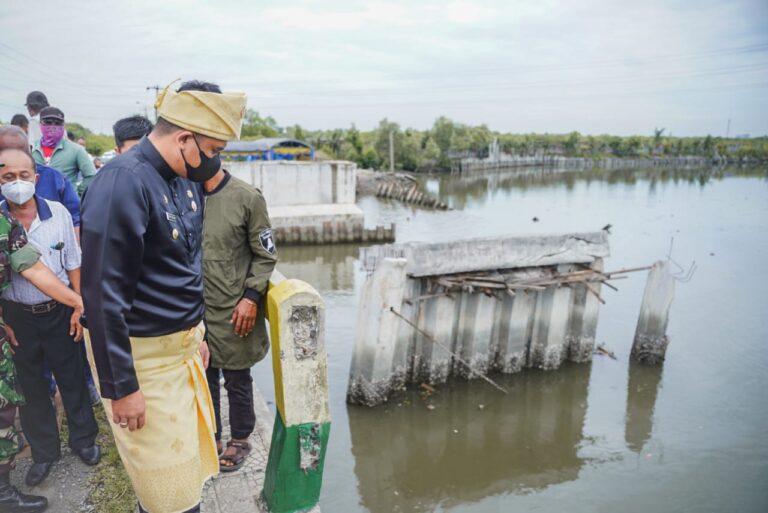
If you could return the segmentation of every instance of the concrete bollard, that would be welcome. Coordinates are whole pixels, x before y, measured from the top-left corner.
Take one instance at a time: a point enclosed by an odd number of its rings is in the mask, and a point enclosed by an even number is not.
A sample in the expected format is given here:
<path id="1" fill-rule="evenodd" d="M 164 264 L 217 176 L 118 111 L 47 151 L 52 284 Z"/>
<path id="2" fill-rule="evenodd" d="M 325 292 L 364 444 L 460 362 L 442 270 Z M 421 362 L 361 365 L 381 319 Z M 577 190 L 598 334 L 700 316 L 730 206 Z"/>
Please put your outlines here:
<path id="1" fill-rule="evenodd" d="M 668 322 L 669 311 L 674 297 L 675 285 L 674 277 L 670 273 L 668 261 L 659 261 L 654 263 L 648 275 L 631 354 L 631 359 L 644 364 L 657 364 L 663 362 L 669 341 L 666 333 Z"/>
<path id="2" fill-rule="evenodd" d="M 325 347 L 325 304 L 317 291 L 308 284 L 299 280 L 287 279 L 274 271 L 267 299 L 267 315 L 270 327 L 276 400 L 276 414 L 262 494 L 263 501 L 271 513 L 290 513 L 307 510 L 318 504 L 322 481 L 324 463 L 330 428 L 330 417 L 328 395 L 327 358 Z"/>
<path id="3" fill-rule="evenodd" d="M 372 406 L 386 401 L 391 390 L 393 380 L 402 381 L 407 371 L 404 356 L 408 349 L 397 350 L 398 332 L 402 321 L 390 310 L 390 306 L 399 311 L 403 303 L 404 287 L 406 276 L 406 259 L 386 258 L 366 282 L 362 294 L 357 323 L 357 334 L 350 373 L 347 396 L 348 402 Z M 396 356 L 404 361 L 395 365 Z"/>

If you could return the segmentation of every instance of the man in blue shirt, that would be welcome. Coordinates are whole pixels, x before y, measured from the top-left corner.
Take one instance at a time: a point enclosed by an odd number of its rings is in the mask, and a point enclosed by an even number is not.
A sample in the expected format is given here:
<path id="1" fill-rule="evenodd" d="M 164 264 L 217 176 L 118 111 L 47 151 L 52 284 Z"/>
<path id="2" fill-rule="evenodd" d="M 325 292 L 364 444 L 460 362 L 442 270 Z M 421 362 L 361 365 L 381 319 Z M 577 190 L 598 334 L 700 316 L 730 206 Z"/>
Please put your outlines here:
<path id="1" fill-rule="evenodd" d="M 80 200 L 74 188 L 60 171 L 41 164 L 36 164 L 37 181 L 35 188 L 35 194 L 43 198 L 63 204 L 69 212 L 72 218 L 76 234 L 79 238 L 80 224 Z M 19 128 L 15 126 L 2 126 L 0 130 L 0 149 L 18 149 L 28 153 L 29 144 L 26 134 Z M 0 202 L 4 199 L 0 193 Z"/>
<path id="2" fill-rule="evenodd" d="M 13 358 L 27 403 L 20 409 L 23 432 L 31 447 L 34 462 L 27 472 L 26 484 L 34 487 L 46 478 L 53 464 L 61 454 L 59 433 L 43 370 L 44 361 L 48 363 L 58 383 L 68 423 L 69 446 L 87 465 L 96 465 L 100 459 L 100 450 L 96 442 L 98 428 L 88 395 L 80 340 L 82 333 L 79 312 L 56 301 L 38 289 L 19 273 L 11 273 L 12 288 L 3 292 L 3 315 L 7 325 L 12 327 L 18 341 Z M 0 152 L 5 167 L 0 175 L 0 184 L 8 199 L 0 204 L 0 208 L 22 223 L 32 244 L 41 252 L 41 259 L 60 281 L 80 293 L 80 250 L 69 214 L 63 205 L 34 196 L 34 162 L 27 151 L 5 149 Z"/>
<path id="3" fill-rule="evenodd" d="M 64 175 L 57 170 L 47 166 L 35 163 L 36 177 L 35 196 L 60 203 L 69 211 L 73 222 L 76 237 L 79 241 L 80 231 L 80 200 L 74 188 Z M 26 134 L 16 126 L 2 126 L 0 130 L 0 150 L 9 149 L 17 149 L 29 154 L 29 144 Z M 90 367 L 86 366 L 86 376 L 89 393 L 92 403 L 99 402 L 99 396 L 94 384 L 90 369 Z M 51 395 L 55 395 L 56 389 L 56 384 L 46 366 L 45 375 L 49 383 Z M 0 202 L 5 199 L 0 192 Z M 83 357 L 85 362 L 85 351 Z"/>

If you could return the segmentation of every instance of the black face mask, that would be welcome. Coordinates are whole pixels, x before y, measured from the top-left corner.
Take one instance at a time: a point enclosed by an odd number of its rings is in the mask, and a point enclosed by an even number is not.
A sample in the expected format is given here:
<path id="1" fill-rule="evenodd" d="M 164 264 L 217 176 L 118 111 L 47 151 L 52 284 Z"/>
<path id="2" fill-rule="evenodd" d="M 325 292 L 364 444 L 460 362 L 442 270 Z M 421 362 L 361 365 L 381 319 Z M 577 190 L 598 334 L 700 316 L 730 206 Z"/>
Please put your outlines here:
<path id="1" fill-rule="evenodd" d="M 193 134 L 193 138 L 198 149 L 200 158 L 200 164 L 196 167 L 191 166 L 187 161 L 182 150 L 180 150 L 184 161 L 188 179 L 194 182 L 205 182 L 212 178 L 219 170 L 221 166 L 220 156 L 218 154 L 213 157 L 208 157 L 200 148 L 195 136 Z"/>

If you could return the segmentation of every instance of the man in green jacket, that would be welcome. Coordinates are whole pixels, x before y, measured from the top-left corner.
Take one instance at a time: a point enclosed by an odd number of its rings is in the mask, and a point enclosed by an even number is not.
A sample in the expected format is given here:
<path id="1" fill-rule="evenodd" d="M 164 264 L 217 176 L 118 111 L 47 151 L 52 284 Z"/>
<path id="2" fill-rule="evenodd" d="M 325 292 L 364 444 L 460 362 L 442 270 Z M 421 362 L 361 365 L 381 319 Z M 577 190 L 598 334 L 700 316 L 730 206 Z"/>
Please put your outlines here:
<path id="1" fill-rule="evenodd" d="M 41 138 L 33 143 L 33 157 L 38 164 L 49 166 L 63 173 L 66 177 L 77 190 L 78 194 L 82 197 L 83 192 L 95 175 L 96 170 L 90 157 L 83 146 L 73 142 L 66 137 L 66 133 L 64 113 L 56 107 L 44 107 L 40 113 L 40 128 L 42 132 Z"/>
<path id="2" fill-rule="evenodd" d="M 251 367 L 266 356 L 269 344 L 265 322 L 265 298 L 269 279 L 277 261 L 277 254 L 265 201 L 260 191 L 221 169 L 215 176 L 204 184 L 206 202 L 203 235 L 203 265 L 206 325 L 208 329 L 208 341 L 211 357 L 207 377 L 213 402 L 217 427 L 216 439 L 220 455 L 220 468 L 222 472 L 232 472 L 242 466 L 251 449 L 248 439 L 255 426 L 255 419 Z M 224 452 L 222 444 L 222 427 L 220 411 L 220 377 L 222 373 L 228 395 L 231 438 Z"/>

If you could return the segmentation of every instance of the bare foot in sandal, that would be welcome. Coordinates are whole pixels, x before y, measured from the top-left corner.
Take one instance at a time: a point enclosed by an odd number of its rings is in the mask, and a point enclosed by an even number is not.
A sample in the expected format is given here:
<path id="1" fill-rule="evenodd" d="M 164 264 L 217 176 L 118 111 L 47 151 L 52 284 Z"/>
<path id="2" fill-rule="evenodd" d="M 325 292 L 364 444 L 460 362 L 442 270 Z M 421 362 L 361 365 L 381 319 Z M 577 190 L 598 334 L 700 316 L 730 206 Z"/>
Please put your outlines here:
<path id="1" fill-rule="evenodd" d="M 232 472 L 241 468 L 245 462 L 252 449 L 250 444 L 247 439 L 241 440 L 233 439 L 227 442 L 227 447 L 223 454 L 220 457 L 220 470 L 223 472 Z"/>

